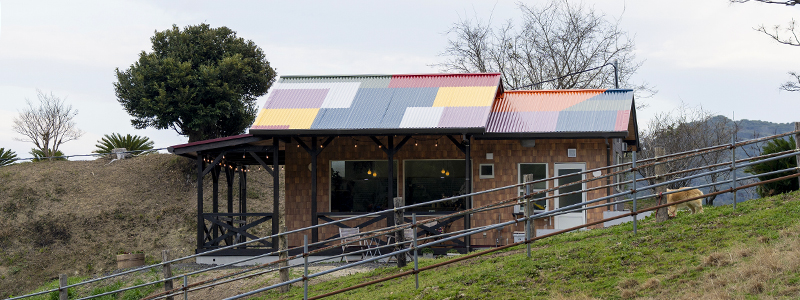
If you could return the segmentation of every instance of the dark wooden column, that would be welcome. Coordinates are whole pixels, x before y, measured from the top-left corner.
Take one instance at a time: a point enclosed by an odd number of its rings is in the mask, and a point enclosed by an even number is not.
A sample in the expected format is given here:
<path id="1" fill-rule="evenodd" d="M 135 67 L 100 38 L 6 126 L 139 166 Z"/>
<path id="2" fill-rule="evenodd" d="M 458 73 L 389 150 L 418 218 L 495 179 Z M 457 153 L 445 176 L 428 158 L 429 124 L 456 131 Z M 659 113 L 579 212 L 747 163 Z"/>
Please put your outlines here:
<path id="1" fill-rule="evenodd" d="M 467 194 L 472 193 L 472 179 L 471 152 L 471 135 L 463 134 L 461 143 L 451 136 L 447 136 L 448 139 L 465 154 L 465 188 Z M 471 219 L 469 214 L 464 215 L 464 225 L 465 229 L 471 229 Z M 472 209 L 472 197 L 465 197 L 464 200 L 466 209 Z M 465 236 L 464 242 L 468 253 L 470 249 L 470 236 Z"/>
<path id="2" fill-rule="evenodd" d="M 247 183 L 246 185 L 247 178 L 247 174 L 244 169 L 247 166 L 243 165 L 239 167 L 239 212 L 245 214 L 247 213 Z M 246 216 L 241 216 L 240 219 L 239 227 L 246 226 Z M 238 243 L 243 242 L 247 240 L 246 236 L 242 235 Z"/>
<path id="3" fill-rule="evenodd" d="M 388 180 L 388 193 L 387 198 L 388 204 L 388 208 L 394 208 L 394 201 L 393 201 L 395 189 L 394 184 L 395 184 L 393 160 L 393 156 L 400 150 L 411 137 L 412 136 L 405 136 L 396 146 L 394 143 L 393 136 L 387 136 L 387 146 L 384 146 L 376 137 L 372 136 L 370 138 L 387 154 L 388 162 L 388 173 L 389 171 Z M 387 213 L 387 227 L 395 225 L 393 213 Z"/>
<path id="4" fill-rule="evenodd" d="M 213 185 L 212 186 L 212 213 L 218 213 L 219 211 L 218 194 L 219 190 L 218 185 L 219 187 L 219 180 L 220 170 L 219 166 L 215 164 L 211 172 Z M 218 225 L 213 225 L 212 234 L 212 240 L 216 239 L 219 235 Z"/>
<path id="5" fill-rule="evenodd" d="M 313 136 L 311 139 L 311 147 L 307 146 L 304 142 L 297 137 L 295 139 L 301 147 L 307 151 L 311 157 L 311 220 L 312 226 L 318 225 L 317 192 L 317 160 L 318 156 L 330 142 L 332 142 L 335 137 L 328 137 L 318 148 L 317 143 L 317 137 Z M 312 243 L 319 241 L 318 228 L 314 228 L 312 231 Z"/>
<path id="6" fill-rule="evenodd" d="M 197 251 L 201 250 L 203 247 L 205 237 L 204 236 L 204 232 L 205 226 L 203 216 L 203 187 L 204 163 L 202 155 L 198 150 L 196 159 L 197 175 Z"/>
<path id="7" fill-rule="evenodd" d="M 222 167 L 225 171 L 226 178 L 227 196 L 227 212 L 230 214 L 234 213 L 233 202 L 233 188 L 234 172 L 231 168 L 227 167 Z M 226 245 L 231 245 L 235 242 L 232 237 L 229 236 L 226 240 Z M 229 216 L 230 219 L 227 222 L 229 226 L 233 226 L 232 217 L 233 216 Z"/>
<path id="8" fill-rule="evenodd" d="M 472 193 L 472 179 L 471 150 L 471 135 L 465 135 L 463 143 L 464 143 L 465 162 L 466 168 L 466 178 L 465 185 L 467 194 Z M 471 229 L 471 221 L 470 214 L 465 214 L 464 217 L 465 229 Z M 466 248 L 467 253 L 471 252 L 470 251 L 471 243 L 471 238 L 468 234 L 464 240 Z M 465 205 L 466 209 L 472 209 L 472 197 L 465 197 Z"/>
<path id="9" fill-rule="evenodd" d="M 273 204 L 272 227 L 272 234 L 276 236 L 279 232 L 279 209 L 280 201 L 279 203 L 280 193 L 280 182 L 279 175 L 280 177 L 279 162 L 279 140 L 277 137 L 273 137 L 273 151 L 272 155 L 273 159 Z M 272 241 L 273 249 L 278 249 L 278 237 L 273 237 Z"/>

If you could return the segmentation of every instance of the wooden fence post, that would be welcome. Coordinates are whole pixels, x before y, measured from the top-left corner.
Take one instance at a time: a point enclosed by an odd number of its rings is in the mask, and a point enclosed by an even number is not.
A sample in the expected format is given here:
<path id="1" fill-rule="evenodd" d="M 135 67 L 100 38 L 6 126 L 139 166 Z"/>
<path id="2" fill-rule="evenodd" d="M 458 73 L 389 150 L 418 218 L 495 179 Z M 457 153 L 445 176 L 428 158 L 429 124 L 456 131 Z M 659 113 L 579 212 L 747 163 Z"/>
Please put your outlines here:
<path id="1" fill-rule="evenodd" d="M 60 274 L 59 277 L 59 299 L 62 300 L 68 300 L 68 289 L 63 287 L 68 286 L 68 276 L 65 274 Z"/>
<path id="2" fill-rule="evenodd" d="M 289 273 L 288 265 L 288 261 L 285 260 L 288 259 L 288 239 L 287 235 L 281 235 L 279 238 L 279 251 L 281 251 L 278 258 L 285 261 L 279 263 L 279 267 L 281 268 L 279 272 L 280 281 L 283 282 L 289 281 Z M 285 219 L 281 218 L 280 231 L 278 232 L 283 233 L 287 231 L 285 223 Z M 279 291 L 283 293 L 290 291 L 290 285 L 284 285 L 279 288 Z"/>
<path id="3" fill-rule="evenodd" d="M 393 251 L 398 251 L 403 248 L 402 244 L 404 241 L 404 230 L 398 230 L 394 232 L 396 244 Z M 404 223 L 404 210 L 403 209 L 399 210 L 394 210 L 394 224 L 396 228 L 397 228 Z M 401 268 L 406 266 L 406 253 L 396 254 L 397 267 Z M 393 203 L 395 208 L 405 206 L 404 203 L 403 197 L 393 197 Z"/>
<path id="4" fill-rule="evenodd" d="M 167 263 L 163 265 L 163 278 L 165 279 L 170 278 L 172 277 L 171 264 Z M 173 281 L 174 280 L 170 279 L 169 280 L 165 280 L 164 285 L 164 289 L 165 291 L 169 291 L 173 289 Z M 169 257 L 169 250 L 162 250 L 162 262 L 166 262 L 170 260 Z M 167 299 L 165 300 L 173 300 L 173 296 L 169 296 L 165 298 Z"/>
<path id="5" fill-rule="evenodd" d="M 666 180 L 663 176 L 666 172 L 667 167 L 663 164 L 657 164 L 655 167 L 656 183 L 662 183 L 666 181 Z M 668 220 L 667 208 L 659 208 L 656 212 L 656 222 L 662 222 Z M 659 157 L 665 156 L 665 149 L 662 147 L 655 147 L 654 150 L 657 163 L 660 161 Z M 654 189 L 654 193 L 658 194 L 666 192 L 666 186 L 659 186 Z M 662 203 L 666 203 L 666 199 L 662 197 L 657 200 L 658 205 L 661 205 Z"/>
<path id="6" fill-rule="evenodd" d="M 531 185 L 529 182 L 533 181 L 533 174 L 523 174 L 523 182 L 526 182 L 525 189 L 525 201 L 524 212 L 526 219 L 525 224 L 526 238 L 526 249 L 527 257 L 531 259 L 531 243 L 527 242 L 530 239 L 536 236 L 535 231 L 535 222 L 529 218 L 533 214 L 534 208 L 531 202 Z"/>

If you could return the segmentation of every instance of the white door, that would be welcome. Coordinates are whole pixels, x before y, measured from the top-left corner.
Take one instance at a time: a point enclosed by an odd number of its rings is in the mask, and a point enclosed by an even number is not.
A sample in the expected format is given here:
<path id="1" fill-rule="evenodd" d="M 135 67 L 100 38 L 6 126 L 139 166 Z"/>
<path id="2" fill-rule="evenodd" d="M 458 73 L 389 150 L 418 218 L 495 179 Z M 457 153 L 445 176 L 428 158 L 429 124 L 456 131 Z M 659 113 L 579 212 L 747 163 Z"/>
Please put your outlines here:
<path id="1" fill-rule="evenodd" d="M 554 217 L 555 221 L 555 229 L 565 229 L 585 224 L 585 209 L 584 211 L 568 213 Z M 585 163 L 554 163 L 555 176 L 560 176 L 585 171 Z M 555 198 L 555 207 L 556 209 L 584 202 L 586 201 L 586 194 L 583 192 Z M 557 179 L 555 185 L 559 186 L 573 182 L 576 182 L 585 179 L 585 174 L 575 174 L 575 175 Z M 585 183 L 581 183 L 557 189 L 555 195 L 563 194 L 580 190 L 585 188 Z"/>

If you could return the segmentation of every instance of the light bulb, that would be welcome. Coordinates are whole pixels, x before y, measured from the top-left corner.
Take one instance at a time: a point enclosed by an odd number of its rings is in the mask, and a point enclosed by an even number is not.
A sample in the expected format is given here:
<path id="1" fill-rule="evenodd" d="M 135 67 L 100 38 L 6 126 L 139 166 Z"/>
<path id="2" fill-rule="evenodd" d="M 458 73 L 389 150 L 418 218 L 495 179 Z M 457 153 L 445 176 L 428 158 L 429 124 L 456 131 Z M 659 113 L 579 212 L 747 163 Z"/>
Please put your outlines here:
<path id="1" fill-rule="evenodd" d="M 441 171 L 442 174 L 445 174 L 446 172 L 443 168 Z"/>
<path id="2" fill-rule="evenodd" d="M 371 169 L 369 169 L 367 173 L 368 175 L 371 174 L 372 174 Z"/>
<path id="3" fill-rule="evenodd" d="M 449 171 L 448 171 L 444 174 L 447 176 L 449 176 Z"/>
<path id="4" fill-rule="evenodd" d="M 355 144 L 354 147 L 357 148 L 357 144 Z"/>
<path id="5" fill-rule="evenodd" d="M 374 178 L 375 177 L 377 176 L 377 173 L 374 173 L 372 174 Z"/>
<path id="6" fill-rule="evenodd" d="M 415 146 L 418 146 L 417 142 L 415 142 Z"/>

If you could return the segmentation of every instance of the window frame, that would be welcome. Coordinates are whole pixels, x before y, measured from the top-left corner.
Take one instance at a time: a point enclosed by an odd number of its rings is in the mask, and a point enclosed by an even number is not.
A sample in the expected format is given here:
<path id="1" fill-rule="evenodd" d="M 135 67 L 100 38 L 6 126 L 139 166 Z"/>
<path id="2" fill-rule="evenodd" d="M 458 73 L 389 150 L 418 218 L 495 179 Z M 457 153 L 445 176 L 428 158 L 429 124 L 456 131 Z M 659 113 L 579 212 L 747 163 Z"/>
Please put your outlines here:
<path id="1" fill-rule="evenodd" d="M 332 165 L 334 161 L 354 162 L 355 161 L 382 161 L 386 162 L 387 160 L 364 159 L 346 160 L 336 160 L 332 159 L 328 161 L 328 205 L 327 212 L 332 212 L 333 182 L 332 177 L 333 167 Z M 397 170 L 394 171 L 398 173 L 396 180 L 395 188 L 397 195 L 401 195 L 400 191 L 400 179 L 399 172 L 400 164 L 399 160 L 395 159 L 392 161 L 397 164 Z M 339 212 L 355 215 L 364 214 L 369 212 L 354 212 Z"/>
<path id="2" fill-rule="evenodd" d="M 495 178 L 495 171 L 494 164 L 479 164 L 478 172 L 479 176 L 479 179 L 491 179 Z M 485 166 L 490 166 L 491 168 L 491 174 L 489 175 L 484 175 L 482 172 L 482 168 Z"/>
<path id="3" fill-rule="evenodd" d="M 405 190 L 406 180 L 408 172 L 407 171 L 407 162 L 420 161 L 459 161 L 463 162 L 463 159 L 444 159 L 438 158 L 436 159 L 404 159 L 402 164 L 403 172 L 402 180 L 403 184 L 403 192 L 402 197 L 404 197 L 404 201 L 406 199 Z M 470 207 L 474 207 L 474 201 L 473 197 L 468 197 L 470 201 Z M 471 184 L 469 185 L 470 190 L 466 191 L 467 194 L 470 194 L 475 187 Z M 474 163 L 472 159 L 470 159 L 470 169 L 473 170 Z M 418 212 L 416 213 L 433 214 L 437 214 L 434 212 Z M 471 174 L 472 179 L 474 179 L 474 174 Z M 408 205 L 408 203 L 405 204 Z"/>
<path id="4" fill-rule="evenodd" d="M 536 164 L 545 166 L 545 179 L 549 178 L 549 163 L 517 163 L 518 183 L 522 183 L 523 175 L 520 167 L 524 164 Z M 543 210 L 534 209 L 534 212 L 544 212 L 550 210 L 550 205 L 551 199 L 546 199 L 545 209 Z M 532 188 L 531 193 L 549 189 L 549 185 L 550 179 L 545 182 L 545 189 L 538 189 Z M 525 192 L 525 187 L 521 185 L 518 189 L 518 195 L 522 196 Z M 519 199 L 517 203 L 524 203 L 523 199 Z M 549 193 L 545 193 L 545 197 L 547 197 Z M 536 201 L 535 199 L 531 201 Z"/>

